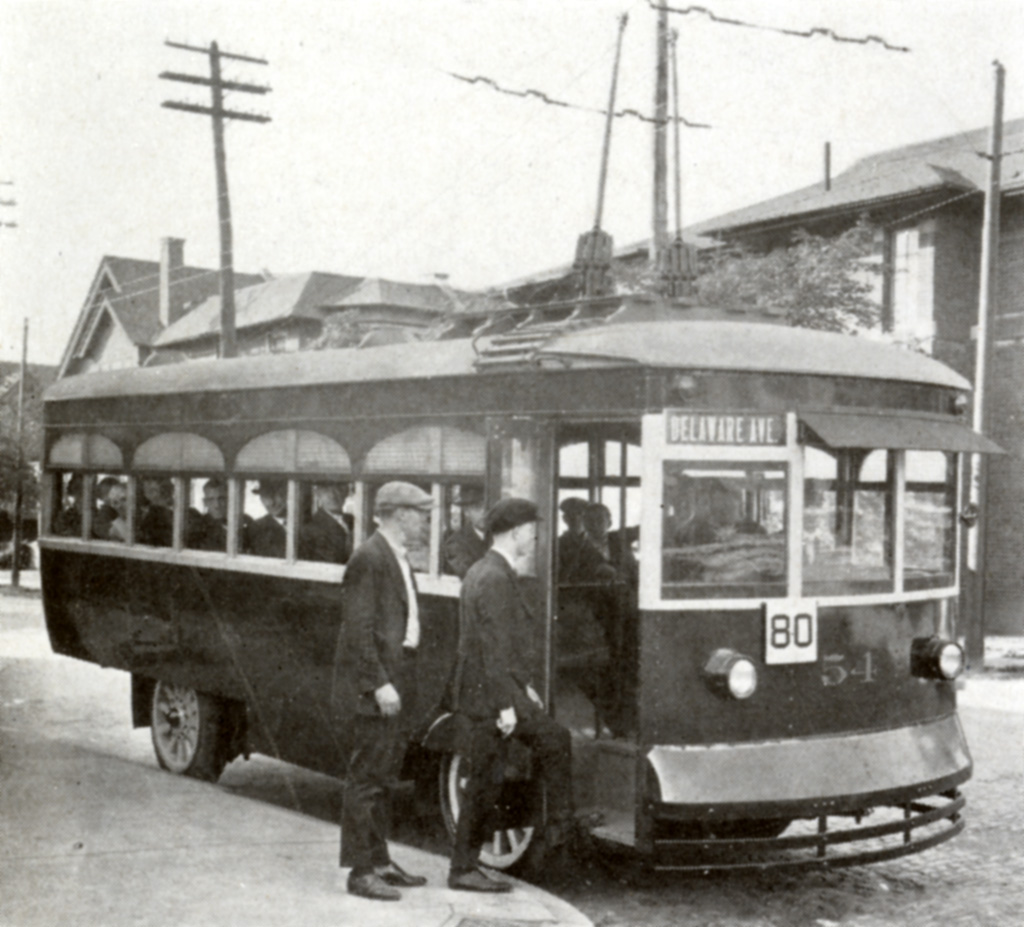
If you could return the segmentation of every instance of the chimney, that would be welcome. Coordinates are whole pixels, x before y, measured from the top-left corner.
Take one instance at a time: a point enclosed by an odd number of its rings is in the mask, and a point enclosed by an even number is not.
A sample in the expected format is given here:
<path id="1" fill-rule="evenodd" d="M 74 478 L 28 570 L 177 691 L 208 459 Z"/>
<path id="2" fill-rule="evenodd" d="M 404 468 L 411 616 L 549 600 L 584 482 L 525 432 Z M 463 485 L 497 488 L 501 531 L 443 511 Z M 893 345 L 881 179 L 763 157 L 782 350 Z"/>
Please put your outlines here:
<path id="1" fill-rule="evenodd" d="M 172 238 L 161 238 L 161 250 L 159 280 L 159 320 L 163 329 L 172 324 L 184 314 L 184 296 L 180 284 L 176 286 L 171 285 L 180 277 L 180 271 L 184 265 L 184 239 Z"/>

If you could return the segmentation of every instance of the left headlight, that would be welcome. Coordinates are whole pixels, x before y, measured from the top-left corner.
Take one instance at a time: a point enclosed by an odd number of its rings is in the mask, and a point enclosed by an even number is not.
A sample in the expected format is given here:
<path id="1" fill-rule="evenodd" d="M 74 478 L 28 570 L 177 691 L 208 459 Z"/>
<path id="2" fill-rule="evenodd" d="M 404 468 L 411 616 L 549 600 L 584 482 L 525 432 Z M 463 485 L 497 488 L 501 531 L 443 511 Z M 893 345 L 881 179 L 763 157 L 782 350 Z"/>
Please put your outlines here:
<path id="1" fill-rule="evenodd" d="M 752 659 L 742 654 L 727 648 L 722 648 L 713 652 L 704 668 L 705 677 L 711 689 L 717 694 L 741 700 L 748 698 L 755 692 L 758 682 L 757 668 Z"/>
<path id="2" fill-rule="evenodd" d="M 965 667 L 965 657 L 962 649 L 957 643 L 935 636 L 928 638 L 917 638 L 913 640 L 911 650 L 911 673 L 917 677 L 946 680 L 953 680 L 961 674 Z"/>

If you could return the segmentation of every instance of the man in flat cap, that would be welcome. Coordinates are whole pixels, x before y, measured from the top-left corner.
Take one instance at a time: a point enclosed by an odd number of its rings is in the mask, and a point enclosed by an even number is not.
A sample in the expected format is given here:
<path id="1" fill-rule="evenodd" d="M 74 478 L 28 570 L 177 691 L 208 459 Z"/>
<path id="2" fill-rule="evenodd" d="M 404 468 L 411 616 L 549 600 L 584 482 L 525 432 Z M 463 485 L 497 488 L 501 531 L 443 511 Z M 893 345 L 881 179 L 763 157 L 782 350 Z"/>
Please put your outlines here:
<path id="1" fill-rule="evenodd" d="M 266 515 L 252 522 L 245 534 L 245 551 L 257 556 L 284 558 L 286 553 L 287 525 L 287 484 L 286 480 L 268 479 L 261 479 L 254 490 L 266 510 Z"/>
<path id="2" fill-rule="evenodd" d="M 483 832 L 500 793 L 501 781 L 494 771 L 500 767 L 506 738 L 520 739 L 530 747 L 536 773 L 546 787 L 548 816 L 547 838 L 549 846 L 561 845 L 572 831 L 571 740 L 568 731 L 547 715 L 534 678 L 542 622 L 525 600 L 517 578 L 534 556 L 538 515 L 536 504 L 521 498 L 505 498 L 494 505 L 487 514 L 486 524 L 493 541 L 490 551 L 469 569 L 462 586 L 459 657 L 461 669 L 456 675 L 455 707 L 473 722 L 469 751 L 470 775 L 458 823 L 448 883 L 451 888 L 487 892 L 509 891 L 511 886 L 488 876 L 478 869 L 480 846 L 489 835 Z"/>
<path id="3" fill-rule="evenodd" d="M 347 883 L 348 892 L 376 900 L 400 900 L 398 886 L 413 887 L 425 884 L 426 878 L 409 874 L 391 860 L 387 844 L 388 784 L 398 772 L 414 697 L 416 652 L 421 637 L 415 585 L 405 548 L 421 540 L 429 523 L 432 496 L 411 483 L 396 481 L 381 485 L 373 502 L 377 531 L 353 552 L 342 583 L 343 616 L 335 659 L 333 695 L 340 714 L 350 719 L 351 738 L 343 796 L 340 866 L 352 868 Z"/>

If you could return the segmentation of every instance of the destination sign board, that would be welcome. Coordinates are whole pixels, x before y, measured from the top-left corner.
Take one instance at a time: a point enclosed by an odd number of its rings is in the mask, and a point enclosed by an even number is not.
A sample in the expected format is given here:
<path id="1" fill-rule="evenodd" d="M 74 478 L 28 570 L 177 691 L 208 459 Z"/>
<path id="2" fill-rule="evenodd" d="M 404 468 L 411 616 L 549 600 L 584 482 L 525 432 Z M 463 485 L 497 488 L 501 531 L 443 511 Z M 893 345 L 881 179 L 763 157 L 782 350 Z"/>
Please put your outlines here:
<path id="1" fill-rule="evenodd" d="M 669 409 L 665 411 L 667 443 L 675 444 L 747 446 L 776 446 L 785 444 L 785 420 L 782 414 L 761 414 L 738 412 L 699 412 Z"/>

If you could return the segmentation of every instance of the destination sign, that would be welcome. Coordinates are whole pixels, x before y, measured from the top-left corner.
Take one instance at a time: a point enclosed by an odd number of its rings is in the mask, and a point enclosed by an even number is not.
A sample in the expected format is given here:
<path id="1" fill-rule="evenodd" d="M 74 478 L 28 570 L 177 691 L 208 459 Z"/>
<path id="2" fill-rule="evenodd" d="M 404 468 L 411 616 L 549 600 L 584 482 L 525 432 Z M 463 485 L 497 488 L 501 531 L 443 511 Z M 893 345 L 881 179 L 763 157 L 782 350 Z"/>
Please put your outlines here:
<path id="1" fill-rule="evenodd" d="M 677 410 L 666 410 L 667 442 L 673 444 L 754 446 L 784 445 L 785 441 L 785 422 L 783 415 L 766 415 L 746 413 L 700 413 Z"/>

